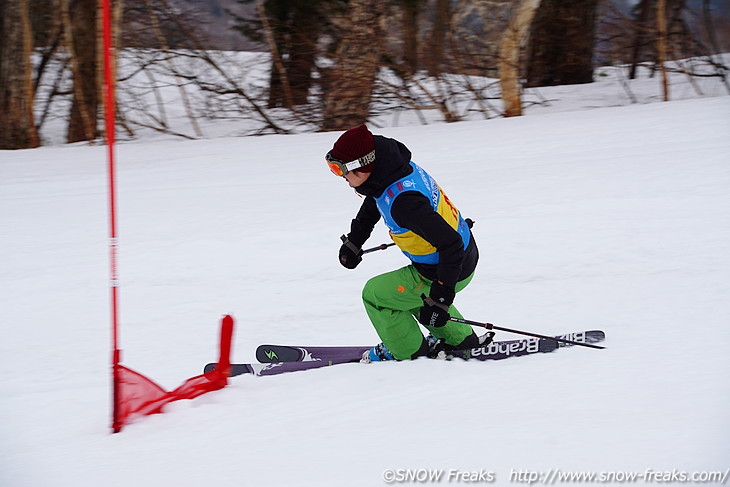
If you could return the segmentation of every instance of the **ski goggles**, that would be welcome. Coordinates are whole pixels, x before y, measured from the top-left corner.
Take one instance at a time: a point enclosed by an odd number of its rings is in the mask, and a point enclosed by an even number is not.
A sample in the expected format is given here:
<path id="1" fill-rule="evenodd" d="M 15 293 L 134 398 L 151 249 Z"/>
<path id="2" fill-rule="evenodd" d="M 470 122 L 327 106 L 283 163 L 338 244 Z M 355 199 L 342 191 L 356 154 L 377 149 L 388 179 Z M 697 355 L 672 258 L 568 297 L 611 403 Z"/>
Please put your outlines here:
<path id="1" fill-rule="evenodd" d="M 375 149 L 359 158 L 352 161 L 346 162 L 333 156 L 331 150 L 326 154 L 325 159 L 332 173 L 336 175 L 342 177 L 354 170 L 372 163 L 375 159 Z"/>

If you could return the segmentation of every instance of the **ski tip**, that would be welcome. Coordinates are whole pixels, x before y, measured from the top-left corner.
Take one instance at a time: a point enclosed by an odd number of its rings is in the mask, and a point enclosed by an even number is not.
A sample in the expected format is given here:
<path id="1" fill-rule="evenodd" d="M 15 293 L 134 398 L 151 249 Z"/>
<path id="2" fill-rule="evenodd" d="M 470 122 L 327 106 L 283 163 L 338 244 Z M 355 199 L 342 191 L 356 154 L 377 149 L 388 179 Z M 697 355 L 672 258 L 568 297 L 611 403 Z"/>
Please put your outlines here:
<path id="1" fill-rule="evenodd" d="M 604 346 L 595 345 L 595 344 L 604 341 L 606 337 L 605 332 L 601 330 L 590 330 L 585 332 L 584 339 L 586 344 L 593 345 L 593 348 L 603 349 L 607 348 Z"/>
<path id="2" fill-rule="evenodd" d="M 570 333 L 555 337 L 563 340 L 567 340 L 567 342 L 560 342 L 560 347 L 569 347 L 575 345 L 579 345 L 590 348 L 597 349 L 604 349 L 607 347 L 595 344 L 605 340 L 605 333 L 600 330 L 586 330 L 588 331 Z"/>
<path id="3" fill-rule="evenodd" d="M 213 363 L 208 363 L 204 368 L 204 373 L 208 373 L 214 370 L 215 370 L 217 364 Z"/>

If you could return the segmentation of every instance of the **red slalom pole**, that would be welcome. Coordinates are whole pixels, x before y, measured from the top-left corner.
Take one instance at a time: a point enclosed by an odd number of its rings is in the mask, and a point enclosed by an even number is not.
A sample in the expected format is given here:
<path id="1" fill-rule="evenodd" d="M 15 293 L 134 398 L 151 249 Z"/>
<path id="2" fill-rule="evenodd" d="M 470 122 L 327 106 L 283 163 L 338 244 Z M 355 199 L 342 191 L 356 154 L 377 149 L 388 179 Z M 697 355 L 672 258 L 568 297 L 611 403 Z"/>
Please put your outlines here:
<path id="1" fill-rule="evenodd" d="M 121 357 L 121 351 L 119 347 L 119 307 L 118 290 L 119 284 L 117 260 L 118 256 L 116 209 L 115 149 L 115 84 L 113 64 L 112 25 L 112 19 L 111 0 L 102 0 L 103 77 L 105 114 L 105 130 L 107 142 L 109 210 L 109 247 L 110 269 L 111 313 L 112 341 L 112 356 L 113 408 L 112 429 L 115 433 L 121 431 L 121 424 L 119 416 L 119 372 L 118 368 Z"/>

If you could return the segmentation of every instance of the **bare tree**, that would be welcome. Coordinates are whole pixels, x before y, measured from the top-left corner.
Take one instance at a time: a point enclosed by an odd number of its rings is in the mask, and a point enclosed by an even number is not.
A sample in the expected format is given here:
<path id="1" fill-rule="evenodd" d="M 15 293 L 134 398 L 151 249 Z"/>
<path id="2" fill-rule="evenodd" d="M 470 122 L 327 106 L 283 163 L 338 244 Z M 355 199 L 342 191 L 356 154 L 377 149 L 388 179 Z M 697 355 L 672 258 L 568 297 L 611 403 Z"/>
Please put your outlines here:
<path id="1" fill-rule="evenodd" d="M 335 58 L 336 65 L 329 74 L 333 81 L 324 99 L 323 130 L 343 130 L 363 122 L 368 118 L 373 87 L 378 70 L 383 49 L 383 23 L 386 10 L 385 2 L 377 0 L 350 0 L 347 15 L 347 24 L 342 42 L 337 50 Z"/>
<path id="2" fill-rule="evenodd" d="M 721 52 L 718 41 L 717 34 L 712 17 L 710 6 L 710 0 L 703 0 L 702 13 L 704 24 L 707 34 L 708 42 L 710 46 L 710 61 L 715 67 L 719 76 L 722 80 L 728 92 L 730 93 L 730 83 L 728 83 L 727 67 L 725 66 L 719 61 L 715 59 L 715 55 Z"/>
<path id="3" fill-rule="evenodd" d="M 379 123 L 390 116 L 395 124 L 406 111 L 424 124 L 435 118 L 448 122 L 477 117 L 516 116 L 531 103 L 547 103 L 536 90 L 521 91 L 525 75 L 525 45 L 538 43 L 541 10 L 575 5 L 594 5 L 597 0 L 554 0 L 392 0 L 250 0 L 245 14 L 252 18 L 265 7 L 266 14 L 257 17 L 259 34 L 268 32 L 270 54 L 211 51 L 195 11 L 171 0 L 114 0 L 117 11 L 124 5 L 124 29 L 115 29 L 115 37 L 121 35 L 118 81 L 117 123 L 129 137 L 135 137 L 137 128 L 189 138 L 201 137 L 204 120 L 233 121 L 231 132 L 241 135 L 344 129 L 364 121 Z M 98 48 L 92 33 L 96 24 L 96 0 L 0 0 L 2 20 L 0 71 L 2 86 L 2 138 L 32 123 L 30 108 L 35 90 L 35 123 L 39 130 L 47 119 L 59 118 L 68 123 L 69 140 L 92 140 L 98 137 L 99 103 Z M 727 21 L 711 16 L 709 0 L 691 3 L 686 0 L 666 0 L 666 62 L 658 63 L 657 0 L 641 0 L 632 15 L 627 1 L 613 1 L 616 22 L 609 31 L 602 30 L 596 59 L 605 64 L 630 66 L 632 52 L 640 52 L 634 61 L 652 76 L 664 65 L 668 73 L 685 73 L 699 94 L 698 76 L 726 76 L 727 69 L 707 46 L 726 43 L 722 28 L 714 33 L 712 19 L 721 27 Z M 22 5 L 29 12 L 35 47 L 32 70 L 17 33 L 24 21 L 8 10 Z M 173 124 L 169 103 L 180 99 L 193 128 L 189 131 Z M 28 73 L 32 73 L 30 95 L 8 95 L 21 89 Z M 25 113 L 28 123 L 11 121 L 10 114 Z M 704 17 L 692 13 L 690 6 L 702 4 Z M 640 49 L 634 49 L 636 33 L 642 33 Z M 620 74 L 631 100 L 630 83 Z M 704 19 L 702 32 L 692 31 Z M 562 39 L 565 48 L 574 41 Z M 644 23 L 636 21 L 646 11 Z M 493 81 L 499 67 L 500 81 Z"/>
<path id="4" fill-rule="evenodd" d="M 429 45 L 429 53 L 425 56 L 429 75 L 434 76 L 438 75 L 441 71 L 445 45 L 447 34 L 450 29 L 451 13 L 449 0 L 436 0 L 435 12 Z"/>
<path id="5" fill-rule="evenodd" d="M 637 67 L 641 59 L 642 53 L 646 46 L 651 43 L 649 34 L 651 30 L 648 26 L 651 15 L 651 0 L 641 0 L 635 8 L 639 10 L 636 17 L 634 37 L 633 45 L 631 47 L 631 70 L 629 74 L 629 79 L 635 79 Z"/>
<path id="6" fill-rule="evenodd" d="M 290 108 L 294 106 L 289 79 L 282 55 L 279 50 L 279 43 L 277 43 L 277 38 L 269 20 L 269 15 L 266 11 L 263 0 L 256 0 L 257 11 L 263 28 L 264 36 L 268 45 L 272 60 L 272 67 L 270 76 L 269 107 L 273 108 L 279 105 Z"/>
<path id="7" fill-rule="evenodd" d="M 323 33 L 328 27 L 328 11 L 337 12 L 341 7 L 336 0 L 235 0 L 242 5 L 248 5 L 255 1 L 255 17 L 248 17 L 229 12 L 236 20 L 235 29 L 249 39 L 267 46 L 272 56 L 268 104 L 269 108 L 282 107 L 291 109 L 308 103 L 311 90 L 315 84 L 316 61 L 319 49 L 318 43 Z M 247 14 L 253 15 L 254 11 Z"/>
<path id="8" fill-rule="evenodd" d="M 196 136 L 200 138 L 203 134 L 196 119 L 193 114 L 188 94 L 182 81 L 176 66 L 175 57 L 170 51 L 170 47 L 162 31 L 159 18 L 151 3 L 151 0 L 144 0 L 147 7 L 155 34 L 168 62 L 176 83 L 181 100 Z M 158 103 L 160 110 L 164 110 L 164 102 L 160 101 Z M 154 91 L 157 95 L 157 90 Z"/>
<path id="9" fill-rule="evenodd" d="M 403 45 L 402 56 L 404 69 L 411 75 L 416 73 L 419 67 L 419 57 L 418 53 L 419 39 L 419 16 L 425 5 L 425 0 L 397 0 L 396 3 L 400 9 L 401 23 L 401 33 L 403 40 Z"/>
<path id="10" fill-rule="evenodd" d="M 70 56 L 73 76 L 73 99 L 68 126 L 67 137 L 68 142 L 74 142 L 94 139 L 99 136 L 98 122 L 99 114 L 99 98 L 100 90 L 98 62 L 97 13 L 98 8 L 97 0 L 76 0 L 71 6 L 71 0 L 62 0 L 62 16 L 64 20 L 66 47 Z"/>
<path id="11" fill-rule="evenodd" d="M 526 79 L 526 87 L 589 83 L 593 81 L 593 51 L 595 36 L 595 23 L 598 0 L 543 0 L 536 12 L 529 43 Z"/>
<path id="12" fill-rule="evenodd" d="M 502 89 L 502 98 L 504 105 L 504 114 L 507 117 L 522 115 L 521 94 L 521 50 L 529 34 L 533 19 L 536 11 L 540 5 L 540 0 L 522 0 L 519 5 L 502 38 L 500 49 L 499 67 L 500 85 Z"/>
<path id="13" fill-rule="evenodd" d="M 34 123 L 33 110 L 33 88 L 30 55 L 32 48 L 32 37 L 27 0 L 0 0 L 0 149 L 19 149 L 39 146 L 39 137 Z"/>
<path id="14" fill-rule="evenodd" d="M 667 21 L 666 0 L 658 0 L 656 8 L 657 28 L 657 60 L 662 76 L 662 90 L 664 102 L 669 100 L 669 88 L 666 65 L 667 59 Z"/>

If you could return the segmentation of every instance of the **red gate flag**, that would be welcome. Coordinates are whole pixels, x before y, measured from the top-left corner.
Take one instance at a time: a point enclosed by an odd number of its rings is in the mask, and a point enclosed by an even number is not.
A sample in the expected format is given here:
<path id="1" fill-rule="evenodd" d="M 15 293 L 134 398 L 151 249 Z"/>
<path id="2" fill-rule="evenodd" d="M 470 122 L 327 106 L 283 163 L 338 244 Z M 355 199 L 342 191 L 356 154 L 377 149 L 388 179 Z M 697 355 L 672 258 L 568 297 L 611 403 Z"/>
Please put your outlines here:
<path id="1" fill-rule="evenodd" d="M 215 370 L 190 378 L 173 391 L 168 392 L 149 378 L 120 364 L 115 365 L 115 378 L 118 382 L 115 388 L 117 392 L 115 399 L 113 431 L 117 432 L 134 417 L 151 414 L 161 413 L 163 406 L 171 402 L 183 399 L 192 399 L 208 392 L 218 390 L 226 386 L 228 377 L 230 373 L 230 354 L 234 321 L 230 314 L 222 318 L 221 329 L 219 359 Z"/>
<path id="2" fill-rule="evenodd" d="M 227 383 L 230 367 L 230 354 L 233 320 L 228 314 L 222 319 L 219 362 L 216 369 L 202 375 L 190 378 L 175 390 L 168 392 L 147 377 L 120 364 L 121 352 L 119 345 L 119 315 L 118 292 L 119 282 L 117 260 L 118 248 L 116 206 L 115 154 L 115 78 L 112 39 L 112 19 L 111 0 L 102 0 L 102 21 L 105 128 L 108 153 L 109 234 L 112 348 L 112 398 L 113 408 L 112 429 L 116 434 L 134 416 L 143 415 L 161 412 L 164 405 L 170 402 L 182 399 L 191 399 L 207 392 L 223 388 Z"/>

